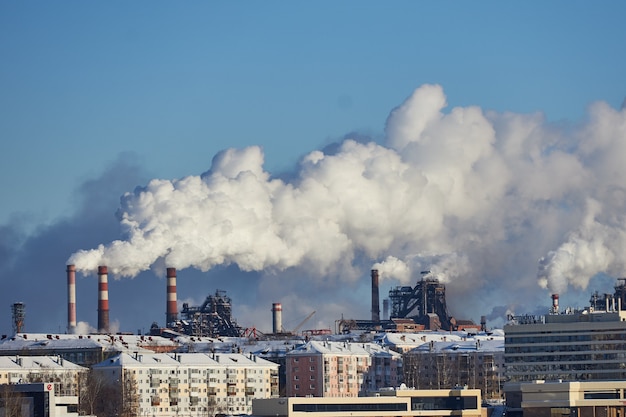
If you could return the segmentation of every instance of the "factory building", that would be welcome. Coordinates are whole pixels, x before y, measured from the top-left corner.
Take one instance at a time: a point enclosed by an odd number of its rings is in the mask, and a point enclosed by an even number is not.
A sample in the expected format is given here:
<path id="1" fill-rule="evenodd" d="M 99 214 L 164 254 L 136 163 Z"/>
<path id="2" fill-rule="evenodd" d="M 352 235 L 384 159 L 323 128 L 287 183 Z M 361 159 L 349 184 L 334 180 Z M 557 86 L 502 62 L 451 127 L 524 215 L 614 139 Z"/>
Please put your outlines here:
<path id="1" fill-rule="evenodd" d="M 398 386 L 402 383 L 402 355 L 373 343 L 334 342 L 330 341 L 310 341 L 305 344 L 291 351 L 286 354 L 286 394 L 290 397 L 355 397 L 387 387 Z"/>
<path id="2" fill-rule="evenodd" d="M 123 353 L 92 366 L 93 371 L 122 390 L 121 394 L 133 415 L 141 416 L 168 417 L 174 415 L 213 415 L 217 413 L 234 414 L 250 414 L 252 410 L 252 399 L 278 397 L 278 383 L 277 379 L 278 365 L 251 355 L 232 353 L 206 354 L 202 353 L 152 354 L 141 354 L 131 355 Z"/>

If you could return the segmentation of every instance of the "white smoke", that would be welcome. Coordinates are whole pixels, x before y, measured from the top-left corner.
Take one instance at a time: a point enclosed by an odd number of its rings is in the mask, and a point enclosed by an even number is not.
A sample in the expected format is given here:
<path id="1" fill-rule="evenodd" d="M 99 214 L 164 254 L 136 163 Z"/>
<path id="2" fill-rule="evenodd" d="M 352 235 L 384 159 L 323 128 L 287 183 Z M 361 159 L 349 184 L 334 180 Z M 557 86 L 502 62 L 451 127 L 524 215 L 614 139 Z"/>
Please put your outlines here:
<path id="1" fill-rule="evenodd" d="M 95 271 L 98 265 L 107 265 L 112 274 L 130 277 L 161 264 L 181 269 L 192 267 L 205 271 L 219 265 L 237 264 L 244 271 L 283 271 L 289 268 L 302 268 L 311 276 L 336 275 L 341 282 L 368 275 L 363 266 L 375 264 L 386 277 L 405 283 L 425 268 L 446 282 L 457 283 L 465 288 L 480 288 L 489 284 L 508 285 L 513 289 L 537 288 L 537 259 L 541 259 L 538 277 L 540 285 L 560 292 L 569 286 L 584 288 L 596 272 L 623 273 L 626 235 L 624 214 L 626 192 L 622 182 L 626 175 L 626 113 L 599 102 L 590 107 L 589 120 L 577 128 L 548 125 L 541 114 L 486 113 L 477 107 L 456 107 L 445 113 L 446 98 L 440 85 L 426 85 L 417 89 L 404 103 L 392 111 L 386 123 L 387 145 L 345 140 L 333 155 L 315 150 L 301 160 L 296 181 L 275 180 L 263 168 L 263 154 L 259 146 L 219 152 L 207 173 L 175 180 L 156 179 L 122 197 L 119 215 L 124 237 L 109 244 L 74 253 L 67 262 L 86 274 Z"/>

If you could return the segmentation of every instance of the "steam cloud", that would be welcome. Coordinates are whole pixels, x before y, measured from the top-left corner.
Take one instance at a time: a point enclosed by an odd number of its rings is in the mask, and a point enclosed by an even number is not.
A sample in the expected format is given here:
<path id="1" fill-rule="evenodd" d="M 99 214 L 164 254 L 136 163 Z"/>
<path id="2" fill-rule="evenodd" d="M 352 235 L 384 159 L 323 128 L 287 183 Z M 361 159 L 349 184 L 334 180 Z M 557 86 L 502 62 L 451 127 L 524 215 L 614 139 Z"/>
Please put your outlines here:
<path id="1" fill-rule="evenodd" d="M 389 115 L 386 126 L 386 145 L 346 139 L 332 155 L 315 150 L 303 158 L 294 181 L 276 179 L 263 169 L 264 157 L 261 148 L 229 149 L 216 155 L 208 173 L 175 180 L 156 179 L 122 197 L 118 215 L 124 233 L 121 240 L 72 254 L 67 262 L 86 274 L 106 264 L 113 275 L 133 277 L 142 271 L 170 266 L 182 269 L 191 267 L 206 271 L 217 265 L 237 264 L 241 270 L 277 272 L 292 268 L 306 268 L 308 275 L 337 276 L 339 281 L 367 275 L 365 261 L 381 270 L 383 277 L 410 283 L 425 268 L 446 282 L 454 282 L 463 288 L 479 288 L 492 284 L 537 288 L 537 284 L 559 293 L 571 286 L 584 289 L 595 273 L 623 274 L 626 249 L 625 204 L 626 110 L 616 110 L 602 102 L 591 104 L 586 122 L 576 128 L 549 125 L 541 114 L 488 113 L 477 107 L 456 107 L 445 113 L 446 98 L 440 85 L 423 85 Z"/>

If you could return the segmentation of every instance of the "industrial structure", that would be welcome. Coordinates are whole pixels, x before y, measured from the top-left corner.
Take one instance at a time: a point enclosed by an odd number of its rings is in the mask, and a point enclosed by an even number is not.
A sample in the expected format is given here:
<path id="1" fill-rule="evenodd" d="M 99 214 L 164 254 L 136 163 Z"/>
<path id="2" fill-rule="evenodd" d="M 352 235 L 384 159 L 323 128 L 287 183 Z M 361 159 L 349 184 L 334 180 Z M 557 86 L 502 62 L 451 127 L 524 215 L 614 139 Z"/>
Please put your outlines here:
<path id="1" fill-rule="evenodd" d="M 467 329 L 481 330 L 481 327 L 469 320 L 457 320 L 448 313 L 445 295 L 445 285 L 440 283 L 438 279 L 430 275 L 430 271 L 423 271 L 421 280 L 417 281 L 415 287 L 407 286 L 398 286 L 391 289 L 388 297 L 383 304 L 385 316 L 387 313 L 387 309 L 391 308 L 388 319 L 381 319 L 379 305 L 379 271 L 374 269 L 371 273 L 372 294 L 371 320 L 353 319 L 343 319 L 338 321 L 337 328 L 338 333 L 344 333 L 356 330 L 379 331 L 409 331 L 432 330 L 442 330 L 449 331 Z"/>
<path id="2" fill-rule="evenodd" d="M 216 337 L 220 336 L 231 337 L 238 337 L 242 334 L 243 330 L 232 316 L 232 303 L 230 297 L 227 296 L 225 291 L 217 290 L 214 295 L 209 294 L 201 306 L 191 306 L 187 303 L 183 303 L 183 307 L 181 311 L 181 319 L 169 325 L 171 328 L 191 336 L 201 336 Z"/>
<path id="3" fill-rule="evenodd" d="M 21 302 L 17 302 L 12 305 L 12 311 L 13 329 L 14 333 L 18 333 L 22 331 L 24 327 L 25 317 L 25 304 Z"/>

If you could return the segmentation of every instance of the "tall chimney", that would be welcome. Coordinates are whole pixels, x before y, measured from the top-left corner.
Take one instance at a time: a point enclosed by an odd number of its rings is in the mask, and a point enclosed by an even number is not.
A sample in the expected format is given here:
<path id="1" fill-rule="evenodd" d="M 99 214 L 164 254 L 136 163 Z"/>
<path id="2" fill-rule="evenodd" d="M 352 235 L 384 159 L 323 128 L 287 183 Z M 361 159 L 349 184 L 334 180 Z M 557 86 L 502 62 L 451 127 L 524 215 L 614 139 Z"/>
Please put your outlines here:
<path id="1" fill-rule="evenodd" d="M 76 298 L 75 275 L 75 265 L 67 265 L 67 277 L 68 305 L 68 323 L 67 332 L 71 334 L 75 333 L 77 323 L 76 314 Z"/>
<path id="2" fill-rule="evenodd" d="M 371 309 L 372 317 L 372 321 L 377 323 L 380 322 L 380 318 L 379 295 L 379 274 L 378 270 L 374 269 L 375 270 L 371 270 L 372 294 L 372 311 Z"/>
<path id="3" fill-rule="evenodd" d="M 106 266 L 98 266 L 98 279 L 99 277 L 98 286 L 98 331 L 104 333 L 109 333 L 109 311 L 108 288 L 108 270 Z"/>
<path id="4" fill-rule="evenodd" d="M 176 268 L 167 268 L 167 283 L 166 306 L 166 327 L 171 323 L 177 321 L 177 300 L 176 277 Z"/>
<path id="5" fill-rule="evenodd" d="M 273 303 L 272 307 L 273 319 L 273 332 L 274 334 L 281 333 L 282 331 L 282 307 L 281 303 Z"/>
<path id="6" fill-rule="evenodd" d="M 553 294 L 552 295 L 552 313 L 556 314 L 559 310 L 559 294 L 555 294 L 557 293 Z"/>
<path id="7" fill-rule="evenodd" d="M 383 315 L 382 319 L 384 320 L 388 320 L 389 318 L 389 300 L 390 299 L 386 298 L 384 299 L 383 300 Z"/>

